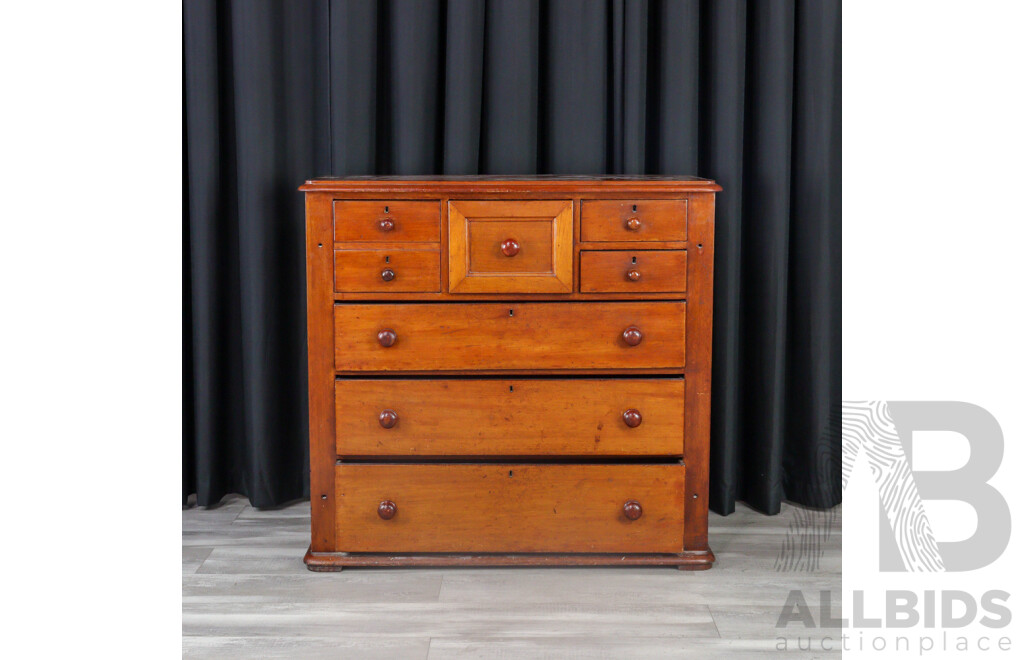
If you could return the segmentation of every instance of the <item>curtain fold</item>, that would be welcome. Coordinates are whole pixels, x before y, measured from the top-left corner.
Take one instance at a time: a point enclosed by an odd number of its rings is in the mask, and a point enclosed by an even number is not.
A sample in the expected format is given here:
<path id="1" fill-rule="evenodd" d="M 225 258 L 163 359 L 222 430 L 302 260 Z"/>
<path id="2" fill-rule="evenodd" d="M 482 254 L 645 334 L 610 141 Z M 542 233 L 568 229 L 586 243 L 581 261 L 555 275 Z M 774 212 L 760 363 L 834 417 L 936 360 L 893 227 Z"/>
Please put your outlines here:
<path id="1" fill-rule="evenodd" d="M 255 3 L 190 0 L 184 4 L 185 218 L 186 257 L 183 494 L 196 493 L 199 505 L 213 504 L 229 491 L 245 494 L 260 508 L 308 496 L 304 291 L 304 207 L 297 185 L 316 175 L 599 173 L 696 174 L 716 179 L 724 188 L 717 200 L 711 483 L 711 509 L 728 514 L 740 499 L 767 513 L 776 513 L 784 499 L 826 508 L 839 502 L 841 465 L 837 413 L 840 394 L 841 8 L 839 1 L 559 0 L 310 0 Z"/>

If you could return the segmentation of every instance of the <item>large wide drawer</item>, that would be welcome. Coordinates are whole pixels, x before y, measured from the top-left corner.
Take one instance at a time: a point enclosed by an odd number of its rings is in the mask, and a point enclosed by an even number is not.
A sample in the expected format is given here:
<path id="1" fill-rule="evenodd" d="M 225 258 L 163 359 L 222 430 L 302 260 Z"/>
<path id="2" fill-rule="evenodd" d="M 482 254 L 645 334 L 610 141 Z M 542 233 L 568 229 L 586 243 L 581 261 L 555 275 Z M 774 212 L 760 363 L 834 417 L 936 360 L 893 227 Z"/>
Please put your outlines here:
<path id="1" fill-rule="evenodd" d="M 564 456 L 683 455 L 684 382 L 683 378 L 641 379 L 445 379 L 441 380 L 356 378 L 336 380 L 337 453 L 342 456 Z"/>
<path id="2" fill-rule="evenodd" d="M 680 553 L 683 549 L 684 465 L 674 464 L 578 465 L 496 464 L 441 464 L 425 465 L 339 464 L 336 468 L 336 550 L 340 552 L 626 552 Z"/>
<path id="3" fill-rule="evenodd" d="M 344 304 L 335 305 L 335 366 L 339 372 L 390 371 L 469 371 L 682 369 L 685 364 L 685 301 L 656 302 L 566 303 Z"/>

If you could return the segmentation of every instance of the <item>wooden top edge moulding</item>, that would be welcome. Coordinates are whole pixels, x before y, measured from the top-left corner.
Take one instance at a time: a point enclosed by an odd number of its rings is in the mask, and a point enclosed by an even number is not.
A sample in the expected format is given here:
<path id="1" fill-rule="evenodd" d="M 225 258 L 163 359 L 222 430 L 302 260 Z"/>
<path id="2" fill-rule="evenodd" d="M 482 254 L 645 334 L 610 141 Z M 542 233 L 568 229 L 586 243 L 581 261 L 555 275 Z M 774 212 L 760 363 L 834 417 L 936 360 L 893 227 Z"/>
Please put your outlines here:
<path id="1" fill-rule="evenodd" d="M 592 176 L 559 176 L 555 175 L 509 176 L 475 175 L 430 177 L 422 176 L 355 177 L 339 178 L 325 177 L 309 180 L 298 189 L 305 192 L 337 192 L 342 193 L 365 192 L 450 192 L 459 194 L 533 192 L 561 192 L 567 194 L 577 194 L 593 192 L 640 191 L 675 193 L 698 192 L 718 192 L 722 189 L 712 180 L 689 176 L 616 176 L 612 175 Z"/>

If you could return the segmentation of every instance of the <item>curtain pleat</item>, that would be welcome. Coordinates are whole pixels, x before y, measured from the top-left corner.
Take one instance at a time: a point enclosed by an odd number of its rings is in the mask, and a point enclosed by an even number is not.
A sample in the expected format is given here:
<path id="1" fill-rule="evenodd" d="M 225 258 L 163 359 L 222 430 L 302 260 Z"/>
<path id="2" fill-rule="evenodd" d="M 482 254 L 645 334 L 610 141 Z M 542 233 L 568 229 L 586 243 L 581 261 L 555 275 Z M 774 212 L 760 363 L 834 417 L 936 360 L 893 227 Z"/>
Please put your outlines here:
<path id="1" fill-rule="evenodd" d="M 316 0 L 256 3 L 191 0 L 184 5 L 186 311 L 183 495 L 195 492 L 200 505 L 214 504 L 227 492 L 242 492 L 261 508 L 308 496 L 305 358 L 303 199 L 295 187 L 312 176 L 369 174 L 692 173 L 713 178 L 723 186 L 717 205 L 711 476 L 711 507 L 727 514 L 739 499 L 774 514 L 785 499 L 827 508 L 841 499 L 837 417 L 840 376 L 840 33 L 841 7 L 838 1 L 582 0 Z"/>

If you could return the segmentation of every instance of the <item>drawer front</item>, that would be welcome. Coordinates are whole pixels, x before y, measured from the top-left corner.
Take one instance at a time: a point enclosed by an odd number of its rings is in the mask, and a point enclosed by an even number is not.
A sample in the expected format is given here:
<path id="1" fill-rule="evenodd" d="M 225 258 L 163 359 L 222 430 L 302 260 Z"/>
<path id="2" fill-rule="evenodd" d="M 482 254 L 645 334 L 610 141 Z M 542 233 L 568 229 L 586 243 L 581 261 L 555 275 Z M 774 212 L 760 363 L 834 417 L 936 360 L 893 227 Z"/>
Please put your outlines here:
<path id="1" fill-rule="evenodd" d="M 687 200 L 584 200 L 581 205 L 581 240 L 585 242 L 618 241 L 686 241 Z"/>
<path id="2" fill-rule="evenodd" d="M 686 250 L 641 250 L 637 251 L 582 251 L 580 259 L 580 291 L 584 293 L 617 292 L 680 293 L 686 292 Z"/>
<path id="3" fill-rule="evenodd" d="M 685 301 L 657 302 L 573 303 L 504 303 L 404 304 L 340 304 L 335 306 L 335 363 L 337 371 L 497 371 L 542 369 L 565 370 L 588 369 L 682 369 L 685 365 Z"/>
<path id="4" fill-rule="evenodd" d="M 607 465 L 451 464 L 417 465 L 343 464 L 336 466 L 336 550 L 342 552 L 652 552 L 677 553 L 683 550 L 684 465 Z M 628 509 L 640 517 L 630 520 L 624 507 L 629 501 L 639 504 Z"/>
<path id="5" fill-rule="evenodd" d="M 570 293 L 572 289 L 572 200 L 542 201 L 449 201 L 449 289 L 451 293 Z"/>
<path id="6" fill-rule="evenodd" d="M 389 249 L 385 250 L 334 250 L 335 290 L 339 292 L 440 292 L 440 249 L 421 250 Z"/>
<path id="7" fill-rule="evenodd" d="M 336 381 L 337 454 L 344 456 L 513 456 L 552 455 L 564 456 L 683 455 L 684 383 L 682 378 L 660 379 L 477 379 L 461 380 L 343 379 Z"/>
<path id="8" fill-rule="evenodd" d="M 440 203 L 436 201 L 334 201 L 334 233 L 336 242 L 440 242 Z"/>

